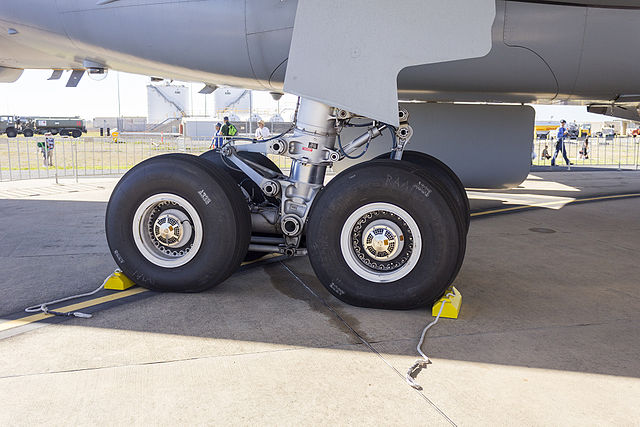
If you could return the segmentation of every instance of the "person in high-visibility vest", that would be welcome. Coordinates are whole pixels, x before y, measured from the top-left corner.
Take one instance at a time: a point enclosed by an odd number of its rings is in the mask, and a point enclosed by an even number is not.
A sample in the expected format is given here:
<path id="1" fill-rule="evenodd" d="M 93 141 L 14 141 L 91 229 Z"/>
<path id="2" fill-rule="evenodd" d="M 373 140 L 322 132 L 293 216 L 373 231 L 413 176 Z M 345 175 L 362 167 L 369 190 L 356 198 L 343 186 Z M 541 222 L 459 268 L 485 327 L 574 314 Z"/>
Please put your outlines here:
<path id="1" fill-rule="evenodd" d="M 226 116 L 222 119 L 224 120 L 224 125 L 222 126 L 221 133 L 223 137 L 227 137 L 231 136 L 232 137 L 236 135 L 238 131 L 237 130 L 237 129 L 233 124 L 229 122 L 229 120 L 228 116 Z"/>

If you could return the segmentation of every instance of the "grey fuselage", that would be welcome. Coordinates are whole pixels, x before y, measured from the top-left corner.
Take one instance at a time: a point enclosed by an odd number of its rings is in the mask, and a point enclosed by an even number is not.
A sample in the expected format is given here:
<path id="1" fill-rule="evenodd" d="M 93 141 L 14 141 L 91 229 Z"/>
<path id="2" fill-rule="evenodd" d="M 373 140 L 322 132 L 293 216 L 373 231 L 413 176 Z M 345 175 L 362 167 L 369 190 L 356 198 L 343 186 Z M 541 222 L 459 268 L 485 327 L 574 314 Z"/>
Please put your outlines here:
<path id="1" fill-rule="evenodd" d="M 88 61 L 113 69 L 159 77 L 282 92 L 296 12 L 297 0 L 119 0 L 108 2 L 92 0 L 3 0 L 0 10 L 0 81 L 12 81 L 24 68 L 79 69 Z M 439 101 L 524 102 L 562 102 L 582 104 L 607 102 L 636 103 L 640 100 L 640 62 L 636 59 L 640 46 L 640 1 L 571 1 L 559 2 L 498 0 L 492 32 L 492 48 L 488 55 L 480 58 L 406 67 L 398 74 L 399 98 Z M 331 24 L 327 22 L 327 43 L 340 43 L 331 38 Z"/>

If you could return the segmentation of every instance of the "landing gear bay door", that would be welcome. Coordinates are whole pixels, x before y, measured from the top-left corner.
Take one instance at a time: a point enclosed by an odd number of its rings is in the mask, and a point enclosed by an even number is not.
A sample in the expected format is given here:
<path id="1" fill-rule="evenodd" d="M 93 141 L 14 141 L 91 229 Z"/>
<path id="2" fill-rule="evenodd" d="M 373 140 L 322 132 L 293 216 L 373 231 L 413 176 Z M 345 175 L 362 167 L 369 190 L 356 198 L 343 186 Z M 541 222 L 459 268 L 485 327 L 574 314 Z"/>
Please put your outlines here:
<path id="1" fill-rule="evenodd" d="M 495 0 L 406 0 L 395 2 L 384 0 L 299 0 L 297 10 L 284 87 L 286 92 L 309 98 L 393 125 L 398 126 L 397 91 L 396 78 L 401 69 L 409 66 L 481 57 L 489 53 L 491 46 L 491 29 L 496 13 Z"/>

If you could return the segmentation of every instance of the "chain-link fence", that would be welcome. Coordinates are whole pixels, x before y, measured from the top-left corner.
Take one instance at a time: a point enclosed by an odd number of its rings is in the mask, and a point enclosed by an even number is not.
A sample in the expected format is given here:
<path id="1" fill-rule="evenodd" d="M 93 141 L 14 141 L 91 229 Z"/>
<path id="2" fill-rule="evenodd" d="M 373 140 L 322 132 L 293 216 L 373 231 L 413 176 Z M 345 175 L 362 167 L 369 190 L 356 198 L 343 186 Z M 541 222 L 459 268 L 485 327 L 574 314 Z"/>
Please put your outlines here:
<path id="1" fill-rule="evenodd" d="M 45 137 L 34 137 L 0 138 L 0 181 L 5 181 L 40 178 L 86 177 L 122 174 L 141 161 L 157 155 L 175 152 L 189 153 L 198 155 L 210 149 L 211 138 L 196 138 L 155 135 L 150 136 L 126 134 L 119 136 L 116 143 L 111 137 L 88 137 L 76 138 L 56 137 L 54 149 L 49 151 L 44 146 Z M 281 156 L 268 156 L 282 169 L 289 169 L 290 160 Z"/>
<path id="2" fill-rule="evenodd" d="M 616 137 L 612 138 L 596 137 L 585 139 L 577 139 L 565 140 L 564 144 L 569 160 L 576 165 L 593 166 L 602 166 L 624 168 L 633 168 L 637 170 L 640 159 L 640 137 Z M 533 164 L 539 166 L 550 165 L 556 148 L 556 140 L 535 139 L 533 148 L 536 155 Z M 556 157 L 556 165 L 565 163 L 562 157 L 562 151 Z"/>

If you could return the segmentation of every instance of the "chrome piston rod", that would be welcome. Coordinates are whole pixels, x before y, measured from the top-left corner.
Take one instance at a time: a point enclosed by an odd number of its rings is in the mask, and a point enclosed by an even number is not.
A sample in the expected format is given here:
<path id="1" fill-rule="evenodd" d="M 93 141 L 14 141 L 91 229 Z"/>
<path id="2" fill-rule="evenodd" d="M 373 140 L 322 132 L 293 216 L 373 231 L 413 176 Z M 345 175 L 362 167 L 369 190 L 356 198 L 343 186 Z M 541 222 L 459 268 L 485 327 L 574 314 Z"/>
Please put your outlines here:
<path id="1" fill-rule="evenodd" d="M 342 148 L 343 153 L 350 154 L 371 141 L 373 139 L 380 136 L 384 130 L 388 126 L 385 124 L 381 124 L 371 128 L 366 132 L 353 140 Z"/>

